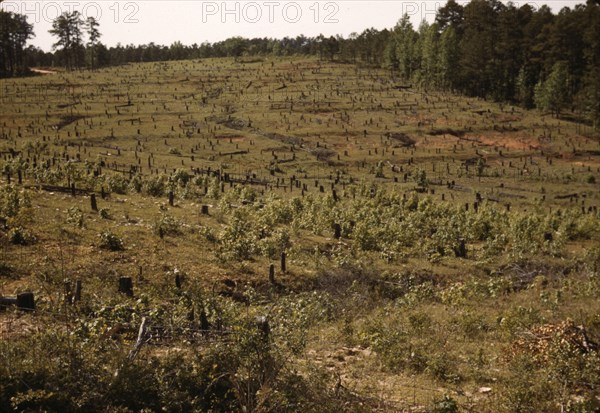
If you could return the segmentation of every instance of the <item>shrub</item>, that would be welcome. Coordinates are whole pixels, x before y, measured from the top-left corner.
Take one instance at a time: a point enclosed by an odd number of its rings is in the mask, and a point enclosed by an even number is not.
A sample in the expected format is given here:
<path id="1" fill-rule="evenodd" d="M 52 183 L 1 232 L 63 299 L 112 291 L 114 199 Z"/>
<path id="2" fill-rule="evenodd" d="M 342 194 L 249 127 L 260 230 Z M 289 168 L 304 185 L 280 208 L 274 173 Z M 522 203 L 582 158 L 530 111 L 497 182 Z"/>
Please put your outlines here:
<path id="1" fill-rule="evenodd" d="M 28 230 L 20 226 L 13 228 L 9 231 L 8 237 L 11 243 L 15 245 L 23 245 L 23 246 L 32 244 L 36 242 L 36 237 Z"/>
<path id="2" fill-rule="evenodd" d="M 175 171 L 175 172 L 171 177 L 171 179 L 174 183 L 178 185 L 178 186 L 185 187 L 191 179 L 191 175 L 186 171 L 181 169 L 179 169 Z"/>
<path id="3" fill-rule="evenodd" d="M 153 230 L 154 234 L 162 237 L 167 235 L 171 236 L 175 236 L 181 234 L 181 223 L 168 213 L 162 213 L 159 218 L 156 219 L 153 225 Z"/>
<path id="4" fill-rule="evenodd" d="M 165 194 L 166 186 L 166 178 L 162 175 L 156 176 L 151 177 L 144 181 L 142 189 L 148 195 L 155 197 L 160 197 Z"/>
<path id="5" fill-rule="evenodd" d="M 99 210 L 99 214 L 102 219 L 110 219 L 110 213 L 108 209 L 106 208 L 102 208 Z"/>
<path id="6" fill-rule="evenodd" d="M 31 202 L 28 193 L 25 191 L 17 189 L 16 187 L 11 185 L 12 186 L 4 186 L 0 187 L 0 217 L 5 219 L 17 216 L 24 208 L 28 208 L 31 206 Z"/>
<path id="7" fill-rule="evenodd" d="M 124 250 L 124 247 L 122 239 L 110 231 L 105 231 L 100 234 L 100 245 L 99 243 L 100 248 L 105 249 L 112 251 L 120 251 Z"/>
<path id="8" fill-rule="evenodd" d="M 83 213 L 79 207 L 75 206 L 71 207 L 67 210 L 67 217 L 66 221 L 70 224 L 80 228 L 84 228 L 84 217 Z"/>
<path id="9" fill-rule="evenodd" d="M 125 176 L 118 174 L 108 176 L 106 181 L 109 191 L 119 194 L 126 194 L 129 188 L 130 182 Z"/>
<path id="10" fill-rule="evenodd" d="M 435 399 L 433 404 L 432 413 L 458 413 L 459 411 L 457 402 L 450 396 L 446 394 L 442 397 L 438 399 Z"/>

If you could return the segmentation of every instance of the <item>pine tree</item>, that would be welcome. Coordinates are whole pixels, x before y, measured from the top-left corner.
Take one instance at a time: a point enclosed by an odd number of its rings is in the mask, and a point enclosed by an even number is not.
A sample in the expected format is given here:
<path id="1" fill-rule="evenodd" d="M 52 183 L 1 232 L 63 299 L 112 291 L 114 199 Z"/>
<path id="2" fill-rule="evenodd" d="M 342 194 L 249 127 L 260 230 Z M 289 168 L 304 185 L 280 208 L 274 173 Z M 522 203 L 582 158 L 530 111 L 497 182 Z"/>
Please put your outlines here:
<path id="1" fill-rule="evenodd" d="M 89 39 L 87 45 L 89 49 L 90 53 L 91 67 L 92 71 L 95 67 L 96 53 L 96 48 L 98 41 L 101 36 L 98 28 L 99 24 L 95 18 L 90 16 L 86 21 L 86 29 Z"/>
<path id="2" fill-rule="evenodd" d="M 566 62 L 561 61 L 554 64 L 552 71 L 546 81 L 537 83 L 535 90 L 535 101 L 536 105 L 539 109 L 551 111 L 554 115 L 558 117 L 564 107 L 568 104 L 569 100 L 568 67 Z"/>
<path id="3" fill-rule="evenodd" d="M 34 37 L 33 26 L 27 22 L 27 16 L 4 11 L 0 9 L 0 77 L 6 77 L 18 75 L 25 73 L 27 69 L 25 62 L 25 46 L 28 39 Z"/>
<path id="4" fill-rule="evenodd" d="M 438 65 L 440 70 L 440 86 L 445 89 L 455 89 L 458 85 L 458 76 L 460 55 L 459 44 L 455 29 L 452 27 L 447 27 L 440 36 L 440 44 L 438 57 L 439 61 Z"/>
<path id="5" fill-rule="evenodd" d="M 61 48 L 66 66 L 69 70 L 80 65 L 82 58 L 83 45 L 82 38 L 82 33 L 83 21 L 78 11 L 70 12 L 66 12 L 57 17 L 53 22 L 52 28 L 49 33 L 59 38 L 53 46 L 54 49 Z"/>
<path id="6" fill-rule="evenodd" d="M 429 87 L 440 87 L 440 76 L 439 47 L 439 40 L 438 27 L 435 23 L 431 25 L 423 24 L 419 29 L 421 44 L 421 70 L 424 84 Z"/>
<path id="7" fill-rule="evenodd" d="M 394 29 L 393 37 L 395 37 L 396 51 L 396 55 L 398 59 L 399 74 L 405 79 L 410 79 L 415 67 L 415 60 L 414 51 L 416 39 L 416 34 L 413 29 L 412 23 L 410 22 L 408 14 L 405 14 Z"/>

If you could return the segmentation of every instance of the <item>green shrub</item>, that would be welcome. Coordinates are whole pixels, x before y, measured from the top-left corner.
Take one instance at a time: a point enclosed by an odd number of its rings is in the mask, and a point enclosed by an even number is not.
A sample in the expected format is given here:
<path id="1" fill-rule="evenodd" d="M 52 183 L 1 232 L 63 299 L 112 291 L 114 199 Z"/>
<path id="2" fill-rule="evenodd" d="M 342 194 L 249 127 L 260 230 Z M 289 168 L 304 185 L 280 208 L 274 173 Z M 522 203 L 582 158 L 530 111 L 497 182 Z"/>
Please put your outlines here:
<path id="1" fill-rule="evenodd" d="M 36 242 L 36 238 L 30 231 L 20 226 L 19 227 L 11 228 L 8 234 L 8 237 L 11 243 L 15 245 L 21 245 L 23 246 L 32 244 Z"/>
<path id="2" fill-rule="evenodd" d="M 110 231 L 105 231 L 100 234 L 100 245 L 99 243 L 100 248 L 105 249 L 112 251 L 120 251 L 124 250 L 123 240 L 118 236 Z"/>
<path id="3" fill-rule="evenodd" d="M 79 207 L 75 206 L 71 207 L 67 210 L 67 217 L 66 222 L 79 228 L 83 228 L 84 226 L 84 217 L 83 213 Z"/>
<path id="4" fill-rule="evenodd" d="M 106 180 L 107 186 L 109 192 L 113 192 L 119 194 L 126 194 L 128 191 L 130 185 L 130 181 L 124 176 L 120 174 L 111 174 Z"/>
<path id="5" fill-rule="evenodd" d="M 181 234 L 181 223 L 177 220 L 171 215 L 165 212 L 160 215 L 160 217 L 155 220 L 153 224 L 153 230 L 154 234 L 161 237 L 169 235 L 170 236 L 176 236 Z"/>
<path id="6" fill-rule="evenodd" d="M 109 209 L 105 208 L 100 208 L 99 210 L 99 214 L 102 219 L 110 219 L 110 213 Z"/>
<path id="7" fill-rule="evenodd" d="M 446 394 L 442 397 L 434 400 L 432 411 L 432 413 L 458 413 L 459 411 L 458 405 L 456 401 L 450 396 Z"/>
<path id="8" fill-rule="evenodd" d="M 163 174 L 158 176 L 153 176 L 149 178 L 144 181 L 142 189 L 146 195 L 155 197 L 159 197 L 164 196 L 166 189 L 166 178 Z"/>

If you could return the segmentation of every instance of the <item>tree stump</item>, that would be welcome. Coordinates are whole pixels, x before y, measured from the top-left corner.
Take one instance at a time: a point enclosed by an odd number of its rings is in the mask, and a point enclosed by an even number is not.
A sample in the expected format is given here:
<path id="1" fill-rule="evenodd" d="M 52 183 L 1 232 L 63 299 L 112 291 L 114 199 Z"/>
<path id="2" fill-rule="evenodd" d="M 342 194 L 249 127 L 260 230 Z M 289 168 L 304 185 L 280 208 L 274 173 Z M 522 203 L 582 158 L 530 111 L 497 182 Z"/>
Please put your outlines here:
<path id="1" fill-rule="evenodd" d="M 80 301 L 81 299 L 82 285 L 82 281 L 80 280 L 76 280 L 75 289 L 73 297 L 73 302 L 75 303 Z"/>
<path id="2" fill-rule="evenodd" d="M 64 298 L 65 304 L 69 304 L 68 305 L 72 304 L 73 300 L 72 288 L 71 283 L 70 281 L 65 281 L 64 284 Z"/>
<path id="3" fill-rule="evenodd" d="M 35 304 L 34 293 L 30 292 L 25 292 L 17 295 L 16 302 L 17 308 L 21 309 L 22 310 L 31 311 L 35 310 Z"/>
<path id="4" fill-rule="evenodd" d="M 275 268 L 274 264 L 270 264 L 269 269 L 269 280 L 271 284 L 276 284 L 275 275 Z"/>
<path id="5" fill-rule="evenodd" d="M 98 210 L 96 196 L 93 192 L 90 196 L 91 207 L 92 211 L 93 211 L 97 212 Z"/>
<path id="6" fill-rule="evenodd" d="M 456 257 L 461 258 L 466 258 L 467 252 L 466 247 L 466 243 L 464 239 L 460 239 L 459 241 L 459 245 L 455 251 L 455 253 Z"/>
<path id="7" fill-rule="evenodd" d="M 120 277 L 119 280 L 119 292 L 128 296 L 129 297 L 133 297 L 133 285 L 132 278 L 130 277 Z"/>
<path id="8" fill-rule="evenodd" d="M 281 272 L 284 273 L 286 272 L 286 254 L 287 253 L 283 252 L 281 254 Z"/>
<path id="9" fill-rule="evenodd" d="M 203 306 L 200 313 L 200 328 L 202 332 L 203 335 L 209 334 L 208 333 L 210 329 L 210 324 L 205 310 Z"/>
<path id="10" fill-rule="evenodd" d="M 336 223 L 335 223 L 333 227 L 334 227 L 334 238 L 336 239 L 340 239 L 341 237 L 341 228 L 340 224 Z"/>

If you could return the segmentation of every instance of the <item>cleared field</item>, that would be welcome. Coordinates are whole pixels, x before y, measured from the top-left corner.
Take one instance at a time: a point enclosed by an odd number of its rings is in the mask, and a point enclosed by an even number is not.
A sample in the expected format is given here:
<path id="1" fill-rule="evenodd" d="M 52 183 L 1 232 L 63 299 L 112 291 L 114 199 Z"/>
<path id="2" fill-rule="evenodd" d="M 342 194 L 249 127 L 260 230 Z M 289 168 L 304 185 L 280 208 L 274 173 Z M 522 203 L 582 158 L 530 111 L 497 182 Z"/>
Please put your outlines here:
<path id="1" fill-rule="evenodd" d="M 36 154 L 38 163 L 51 158 L 105 164 L 106 168 L 123 172 L 138 171 L 145 175 L 170 172 L 176 168 L 220 171 L 237 180 L 251 176 L 282 193 L 294 177 L 313 192 L 315 179 L 329 191 L 331 185 L 366 179 L 404 192 L 414 190 L 414 171 L 424 171 L 437 200 L 445 196 L 460 202 L 473 200 L 475 191 L 491 201 L 526 207 L 568 205 L 576 193 L 583 206 L 596 206 L 599 196 L 592 181 L 598 181 L 600 145 L 586 126 L 505 105 L 503 107 L 480 100 L 412 89 L 393 81 L 385 71 L 309 60 L 240 60 L 217 59 L 194 62 L 177 62 L 130 65 L 96 72 L 64 73 L 24 80 L 8 80 L 2 82 L 2 151 L 18 150 L 29 160 Z M 455 181 L 455 190 L 447 190 L 448 181 Z"/>
<path id="2" fill-rule="evenodd" d="M 101 406 L 112 400 L 109 411 L 166 410 L 327 411 L 397 411 L 427 411 L 456 403 L 465 411 L 561 411 L 561 407 L 597 403 L 600 375 L 596 343 L 600 338 L 600 214 L 600 138 L 584 125 L 521 108 L 406 86 L 382 70 L 303 58 L 285 59 L 223 59 L 129 65 L 92 72 L 55 73 L 33 78 L 0 80 L 1 228 L 0 296 L 11 297 L 23 291 L 35 292 L 36 312 L 0 311 L 0 374 L 10 385 L 0 386 L 0 401 L 21 412 L 30 408 L 73 410 Z M 53 387 L 71 348 L 88 364 Z M 254 316 L 266 316 L 270 324 L 269 347 L 255 331 Z M 96 393 L 71 387 L 85 376 L 101 382 Z M 142 396 L 130 385 L 143 378 L 157 392 Z M 117 291 L 125 276 L 134 281 L 133 298 Z M 165 379 L 180 373 L 199 386 L 193 389 Z M 142 318 L 148 320 L 150 333 L 135 341 Z M 81 300 L 74 300 L 76 281 L 82 283 Z M 209 383 L 194 375 L 199 371 L 215 379 Z"/>

